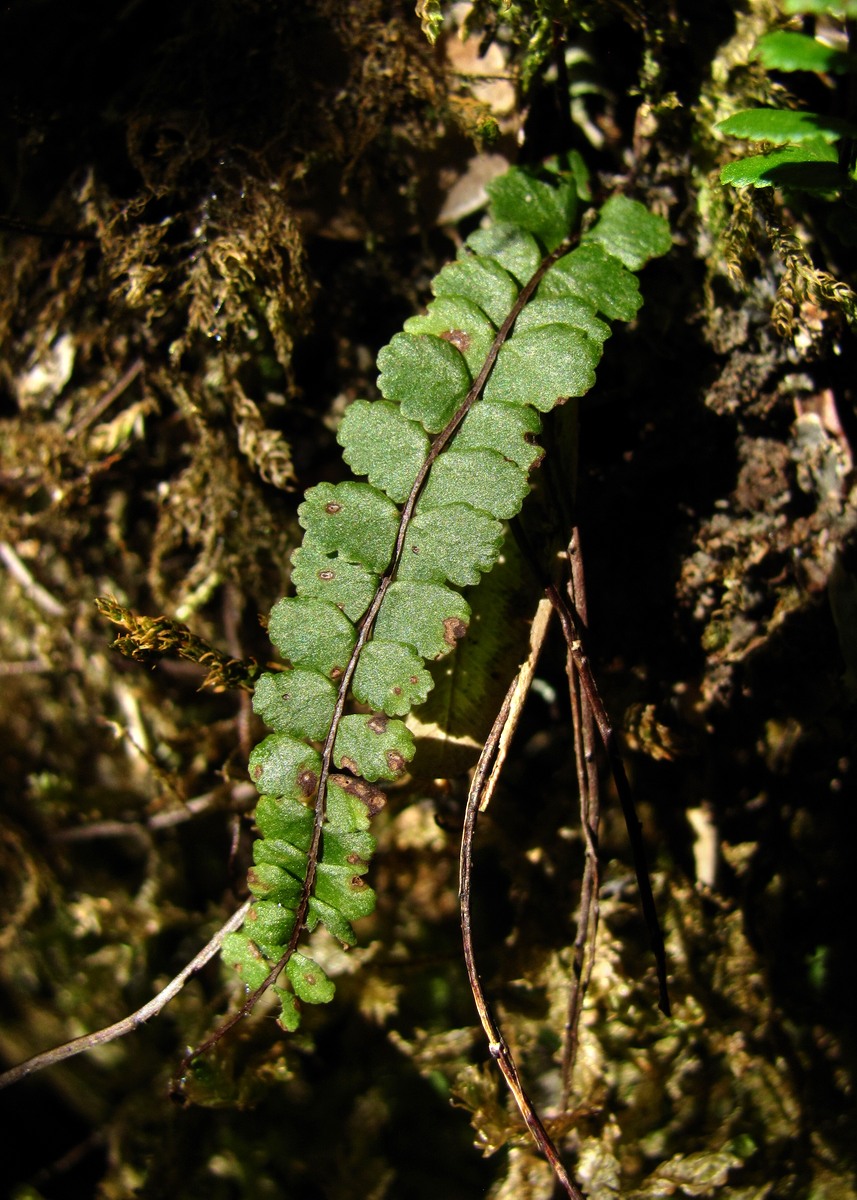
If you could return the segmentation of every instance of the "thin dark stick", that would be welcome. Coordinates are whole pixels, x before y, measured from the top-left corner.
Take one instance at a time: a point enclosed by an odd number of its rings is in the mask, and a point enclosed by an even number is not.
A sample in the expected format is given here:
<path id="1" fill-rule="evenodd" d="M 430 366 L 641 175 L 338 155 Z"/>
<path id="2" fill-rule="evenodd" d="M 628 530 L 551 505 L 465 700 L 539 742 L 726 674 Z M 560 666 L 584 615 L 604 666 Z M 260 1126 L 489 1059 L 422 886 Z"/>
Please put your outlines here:
<path id="1" fill-rule="evenodd" d="M 579 1045 L 579 1026 L 585 997 L 594 964 L 599 915 L 599 894 L 598 831 L 600 812 L 599 778 L 595 758 L 595 729 L 592 709 L 583 690 L 570 648 L 567 663 L 580 805 L 581 827 L 584 840 L 585 856 L 563 1046 L 561 1103 L 564 1110 L 568 1110 L 573 1072 Z M 570 572 L 567 587 L 570 602 L 577 614 L 581 627 L 585 630 L 588 618 L 584 575 L 578 531 L 574 528 L 568 549 Z"/>
<path id="2" fill-rule="evenodd" d="M 78 436 L 106 411 L 115 400 L 124 392 L 143 370 L 144 364 L 142 358 L 137 358 L 89 411 L 85 412 L 72 426 L 69 431 L 69 437 Z"/>
<path id="3" fill-rule="evenodd" d="M 582 1194 L 565 1170 L 556 1147 L 524 1089 L 513 1057 L 484 994 L 476 965 L 472 936 L 471 911 L 472 847 L 483 791 L 487 784 L 502 733 L 509 715 L 518 682 L 517 676 L 509 689 L 480 756 L 468 795 L 461 841 L 459 898 L 463 948 L 466 970 L 478 1015 L 489 1044 L 489 1050 L 499 1067 L 532 1136 L 554 1171 L 558 1180 L 571 1200 L 583 1200 Z"/>
<path id="4" fill-rule="evenodd" d="M 391 562 L 381 578 L 372 602 L 358 625 L 356 642 L 339 684 L 339 690 L 330 727 L 323 747 L 315 805 L 312 837 L 307 853 L 307 869 L 295 915 L 295 923 L 288 943 L 282 955 L 260 986 L 252 992 L 243 1006 L 185 1058 L 184 1067 L 210 1048 L 241 1019 L 248 1014 L 284 968 L 295 951 L 302 935 L 316 876 L 326 810 L 326 789 L 331 769 L 335 740 L 349 694 L 351 682 L 361 654 L 370 639 L 375 620 L 389 588 L 394 580 L 416 504 L 433 464 L 452 439 L 469 411 L 480 397 L 502 346 L 510 335 L 518 317 L 548 270 L 573 247 L 576 238 L 567 240 L 547 255 L 520 293 L 497 333 L 483 365 L 461 405 L 440 434 L 435 438 L 419 471 L 403 508 Z"/>
<path id="5" fill-rule="evenodd" d="M 666 954 L 650 880 L 641 825 L 637 815 L 629 783 L 613 728 L 598 691 L 589 660 L 584 651 L 574 611 L 553 583 L 547 583 L 545 592 L 558 613 L 566 641 L 606 752 L 621 805 L 631 847 L 641 904 L 655 961 L 659 988 L 659 1007 L 666 1017 L 670 1015 L 670 1004 L 668 992 Z"/>
<path id="6" fill-rule="evenodd" d="M 512 521 L 511 526 L 520 547 L 544 586 L 545 593 L 559 615 L 569 654 L 572 658 L 605 751 L 620 801 L 631 847 L 643 914 L 655 960 L 659 991 L 659 1007 L 666 1017 L 671 1015 L 667 981 L 667 969 L 665 947 L 652 891 L 640 821 L 637 816 L 632 793 L 613 728 L 598 690 L 589 660 L 584 650 L 577 615 L 553 582 L 549 580 L 518 519 Z"/>

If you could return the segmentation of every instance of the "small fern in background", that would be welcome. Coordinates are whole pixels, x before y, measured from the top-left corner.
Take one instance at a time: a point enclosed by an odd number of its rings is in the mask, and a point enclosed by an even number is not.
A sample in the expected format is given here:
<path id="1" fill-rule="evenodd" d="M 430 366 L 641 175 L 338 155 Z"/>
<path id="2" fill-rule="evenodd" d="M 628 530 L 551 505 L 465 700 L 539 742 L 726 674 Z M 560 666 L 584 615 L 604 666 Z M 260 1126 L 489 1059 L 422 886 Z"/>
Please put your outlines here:
<path id="1" fill-rule="evenodd" d="M 798 84 L 802 75 L 814 75 L 832 88 L 832 77 L 850 76 L 846 90 L 848 110 L 843 114 L 821 113 L 801 109 L 767 106 L 740 110 L 715 126 L 721 134 L 755 144 L 762 150 L 729 162 L 720 173 L 721 182 L 740 188 L 780 189 L 791 203 L 800 207 L 800 198 L 821 200 L 830 206 L 824 217 L 826 226 L 846 248 L 857 245 L 857 117 L 851 100 L 857 58 L 850 43 L 850 23 L 857 15 L 855 0 L 785 0 L 784 9 L 789 16 L 812 16 L 825 19 L 824 35 L 778 29 L 759 38 L 754 55 L 766 70 L 795 74 Z M 857 298 L 849 285 L 814 267 L 803 244 L 789 221 L 775 216 L 767 204 L 769 231 L 786 267 L 773 320 L 783 333 L 792 333 L 795 303 L 805 296 L 840 308 L 851 323 L 857 322 Z M 831 44 L 831 33 L 839 44 Z"/>
<path id="2" fill-rule="evenodd" d="M 295 595 L 279 601 L 270 614 L 269 634 L 287 666 L 260 676 L 253 705 L 272 731 L 250 755 L 250 775 L 261 795 L 255 814 L 259 833 L 248 883 L 255 900 L 243 928 L 226 939 L 222 953 L 252 991 L 263 987 L 284 968 L 289 987 L 277 987 L 283 1028 L 297 1028 L 301 1002 L 325 1003 L 335 988 L 318 964 L 297 949 L 303 931 L 322 925 L 343 945 L 355 944 L 352 922 L 372 912 L 376 896 L 364 879 L 375 844 L 368 825 L 385 800 L 376 783 L 400 779 L 416 751 L 415 740 L 402 718 L 425 700 L 434 682 L 427 665 L 448 655 L 466 632 L 472 611 L 460 589 L 474 587 L 499 559 L 506 523 L 518 513 L 529 490 L 529 474 L 544 454 L 536 442 L 544 412 L 591 389 L 611 320 L 632 320 L 642 303 L 636 272 L 671 246 L 668 224 L 625 196 L 610 198 L 582 234 L 580 200 L 586 182 L 568 174 L 512 169 L 490 185 L 490 223 L 477 230 L 431 283 L 434 297 L 425 314 L 410 318 L 378 356 L 380 400 L 356 400 L 347 410 L 338 435 L 346 463 L 369 482 L 324 483 L 309 489 L 298 514 L 306 535 L 292 559 Z"/>
<path id="3" fill-rule="evenodd" d="M 765 152 L 741 158 L 723 168 L 720 181 L 738 186 L 772 187 L 826 194 L 852 190 L 855 183 L 850 141 L 857 137 L 857 124 L 843 117 L 786 108 L 758 107 L 737 112 L 718 125 L 719 131 L 729 136 L 770 146 Z M 836 47 L 818 37 L 799 32 L 781 30 L 764 35 L 757 44 L 755 56 L 767 70 L 787 72 L 807 72 L 819 75 L 843 75 L 854 71 L 857 61 L 851 51 Z M 844 18 L 857 16 L 857 5 L 849 0 L 786 0 L 785 11 L 791 14 L 815 13 Z"/>

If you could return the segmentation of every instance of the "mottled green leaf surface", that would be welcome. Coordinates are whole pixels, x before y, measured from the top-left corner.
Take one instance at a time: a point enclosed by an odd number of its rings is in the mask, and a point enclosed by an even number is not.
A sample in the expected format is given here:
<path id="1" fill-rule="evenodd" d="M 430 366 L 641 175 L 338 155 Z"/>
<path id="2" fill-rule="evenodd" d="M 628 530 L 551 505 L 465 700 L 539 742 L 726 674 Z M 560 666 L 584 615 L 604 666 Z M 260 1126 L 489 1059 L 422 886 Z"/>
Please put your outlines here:
<path id="1" fill-rule="evenodd" d="M 496 222 L 512 224 L 537 236 L 547 250 L 552 250 L 564 240 L 574 226 L 578 207 L 577 191 L 572 178 L 552 177 L 524 169 L 510 171 L 489 183 L 487 189 L 491 203 L 491 214 Z"/>
<path id="2" fill-rule="evenodd" d="M 450 343 L 462 354 L 472 375 L 477 374 L 485 360 L 496 335 L 496 328 L 481 309 L 469 299 L 459 295 L 445 296 L 437 298 L 430 303 L 425 314 L 409 318 L 404 325 L 405 332 L 413 334 L 431 334 Z"/>
<path id="3" fill-rule="evenodd" d="M 447 580 L 459 587 L 468 587 L 477 584 L 482 573 L 489 571 L 496 561 L 503 541 L 504 529 L 501 522 L 468 504 L 460 503 L 447 505 L 427 511 L 418 509 L 409 527 L 399 573 L 399 579 L 442 583 Z"/>
<path id="4" fill-rule="evenodd" d="M 329 779 L 327 813 L 329 825 L 344 834 L 368 830 L 370 823 L 370 818 L 383 808 L 386 799 L 383 792 L 362 780 L 347 776 L 332 775 Z"/>
<path id="5" fill-rule="evenodd" d="M 325 831 L 323 842 L 323 854 L 325 863 L 331 866 L 347 868 L 354 874 L 363 874 L 367 871 L 370 858 L 376 847 L 375 838 L 368 832 L 343 830 L 331 825 Z"/>
<path id="6" fill-rule="evenodd" d="M 501 349 L 495 369 L 486 387 L 486 399 L 530 406 L 545 412 L 550 411 L 559 401 L 585 395 L 595 382 L 595 368 L 601 356 L 601 343 L 593 340 L 586 333 L 565 325 L 543 325 L 516 333 Z"/>
<path id="7" fill-rule="evenodd" d="M 574 330 L 584 334 L 593 341 L 602 344 L 611 335 L 611 328 L 606 322 L 597 317 L 591 304 L 570 295 L 562 295 L 552 298 L 540 297 L 533 300 L 523 311 L 516 322 L 514 333 L 515 337 L 531 329 L 549 325 L 567 326 Z"/>
<path id="8" fill-rule="evenodd" d="M 672 239 L 668 223 L 661 217 L 651 213 L 640 203 L 621 195 L 609 198 L 602 207 L 595 225 L 582 236 L 582 242 L 599 243 L 609 255 L 619 259 L 629 270 L 636 271 L 642 269 L 652 258 L 667 254 L 671 247 Z"/>
<path id="9" fill-rule="evenodd" d="M 295 952 L 286 967 L 288 977 L 297 997 L 306 1002 L 315 1004 L 328 1003 L 333 997 L 335 988 L 333 983 L 318 965 L 299 952 Z"/>
<path id="10" fill-rule="evenodd" d="M 403 503 L 407 498 L 419 470 L 427 456 L 430 444 L 424 429 L 418 422 L 406 418 L 398 404 L 382 400 L 372 402 L 358 399 L 347 408 L 338 433 L 338 440 L 343 449 L 343 457 L 355 474 L 367 476 L 370 482 L 397 503 Z M 440 335 L 447 323 L 442 319 L 427 322 L 431 327 L 413 329 L 414 334 L 425 332 Z M 397 446 L 396 454 L 390 454 L 390 446 Z M 493 330 L 488 339 L 488 348 L 493 338 Z"/>
<path id="11" fill-rule="evenodd" d="M 775 70 L 844 73 L 852 67 L 853 59 L 846 53 L 820 40 L 801 33 L 780 30 L 760 38 L 757 48 L 757 56 L 766 68 Z"/>
<path id="12" fill-rule="evenodd" d="M 500 326 L 517 298 L 519 288 L 511 274 L 492 258 L 467 257 L 446 266 L 432 281 L 432 290 L 437 297 L 460 296 L 481 308 L 496 327 Z"/>
<path id="13" fill-rule="evenodd" d="M 253 990 L 261 986 L 269 972 L 270 966 L 262 953 L 248 933 L 245 926 L 245 931 L 226 935 L 221 950 L 223 961 L 237 972 L 248 990 Z"/>
<path id="14" fill-rule="evenodd" d="M 293 553 L 291 579 L 297 593 L 304 598 L 321 600 L 338 608 L 352 621 L 358 620 L 369 606 L 377 588 L 378 576 L 359 564 L 354 564 L 335 554 L 331 555 L 315 546 L 309 538 Z M 347 638 L 347 628 L 343 625 L 343 629 Z"/>
<path id="15" fill-rule="evenodd" d="M 857 135 L 857 126 L 844 120 L 809 112 L 768 108 L 758 108 L 739 111 L 717 125 L 718 131 L 733 137 L 779 145 L 790 143 L 800 143 L 813 138 L 832 143 L 841 137 Z"/>
<path id="16" fill-rule="evenodd" d="M 626 268 L 621 260 L 610 254 L 598 243 L 591 242 L 571 252 L 554 265 L 541 283 L 538 294 L 540 298 L 559 298 L 570 297 L 582 300 L 596 313 L 601 313 L 610 319 L 632 320 L 642 303 L 637 277 Z"/>
<path id="17" fill-rule="evenodd" d="M 346 482 L 338 485 L 322 484 L 310 489 L 298 511 L 299 521 L 309 535 L 312 546 L 329 553 L 336 552 L 349 561 L 361 564 L 371 571 L 380 572 L 388 565 L 398 528 L 399 514 L 395 504 L 380 490 L 364 483 Z"/>
<path id="18" fill-rule="evenodd" d="M 421 422 L 429 433 L 439 433 L 454 414 L 469 390 L 471 378 L 465 359 L 451 343 L 437 336 L 400 333 L 379 353 L 378 364 L 381 371 L 377 385 L 385 398 L 400 403 L 405 417 Z"/>
<path id="19" fill-rule="evenodd" d="M 497 401 L 493 402 L 485 400 L 473 408 L 464 421 L 455 440 L 455 448 L 459 451 L 470 449 L 486 449 L 495 451 L 527 472 L 543 458 L 543 450 L 535 441 L 541 430 L 541 419 L 534 409 Z"/>
<path id="20" fill-rule="evenodd" d="M 466 259 L 470 253 L 492 259 L 500 264 L 515 280 L 520 287 L 526 284 L 538 268 L 543 256 L 542 250 L 534 237 L 515 225 L 498 223 L 486 228 L 481 228 L 470 235 L 458 255 L 459 259 Z"/>
<path id="21" fill-rule="evenodd" d="M 260 793 L 293 798 L 311 795 L 317 779 L 320 762 L 319 754 L 303 741 L 284 733 L 273 733 L 264 739 L 251 753 L 249 766 L 250 776 Z"/>
<path id="22" fill-rule="evenodd" d="M 370 782 L 381 779 L 394 780 L 404 774 L 408 762 L 413 758 L 415 747 L 411 733 L 403 722 L 389 719 L 380 714 L 369 716 L 355 714 L 344 717 L 341 721 L 334 748 L 334 760 L 338 767 L 349 770 Z"/>
<path id="23" fill-rule="evenodd" d="M 278 840 L 292 844 L 304 852 L 309 848 L 313 823 L 312 812 L 300 801 L 288 798 L 283 795 L 263 796 L 257 806 L 255 816 L 256 824 L 266 840 Z"/>
<path id="24" fill-rule="evenodd" d="M 338 607 L 330 602 L 300 597 L 280 600 L 271 611 L 268 630 L 270 638 L 285 659 L 293 665 L 310 667 L 326 675 L 340 675 L 347 665 L 356 637 L 354 627 Z"/>
<path id="25" fill-rule="evenodd" d="M 360 874 L 347 865 L 334 865 L 322 860 L 318 868 L 315 890 L 315 899 L 332 907 L 348 921 L 353 921 L 372 914 L 375 904 L 375 895 L 373 890 L 365 883 Z"/>
<path id="26" fill-rule="evenodd" d="M 463 503 L 501 520 L 509 519 L 517 514 L 529 489 L 527 477 L 517 464 L 492 449 L 468 449 L 456 444 L 436 463 L 418 504 L 418 510 L 424 512 L 449 504 Z"/>
<path id="27" fill-rule="evenodd" d="M 322 741 L 331 722 L 336 698 L 336 688 L 326 676 L 306 669 L 294 669 L 281 672 L 265 673 L 257 680 L 253 700 L 253 709 L 273 731 L 291 734 L 296 737 Z"/>
<path id="28" fill-rule="evenodd" d="M 411 582 L 396 582 L 389 590 L 381 606 L 376 623 L 376 637 L 412 645 L 424 659 L 433 660 L 444 656 L 454 649 L 459 639 L 465 635 L 470 615 L 470 606 L 461 594 L 446 587 L 429 583 Z"/>
<path id="29" fill-rule="evenodd" d="M 376 636 L 362 654 L 355 673 L 353 689 L 356 700 L 391 716 L 406 715 L 413 706 L 424 702 L 433 682 L 431 676 L 423 667 L 423 659 L 410 646 L 395 642 L 387 642 Z"/>
<path id="30" fill-rule="evenodd" d="M 299 900 L 301 888 L 300 878 L 281 866 L 273 863 L 260 862 L 248 871 L 248 884 L 253 895 L 260 898 L 266 898 L 293 909 Z"/>

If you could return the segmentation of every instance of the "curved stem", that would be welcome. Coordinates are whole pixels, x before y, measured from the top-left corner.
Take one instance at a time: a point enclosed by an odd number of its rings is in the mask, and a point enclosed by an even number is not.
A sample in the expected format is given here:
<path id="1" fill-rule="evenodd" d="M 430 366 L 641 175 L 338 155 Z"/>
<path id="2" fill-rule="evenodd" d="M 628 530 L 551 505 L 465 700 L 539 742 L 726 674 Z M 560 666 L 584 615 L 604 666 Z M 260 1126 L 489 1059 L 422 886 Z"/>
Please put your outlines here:
<path id="1" fill-rule="evenodd" d="M 199 952 L 170 983 L 146 1004 L 122 1020 L 93 1033 L 87 1034 L 45 1052 L 35 1055 L 0 1075 L 0 1089 L 11 1085 L 40 1070 L 117 1039 L 134 1030 L 159 1013 L 179 992 L 191 976 L 209 962 L 218 952 L 227 934 L 240 928 L 252 902 L 248 900 L 238 909 Z"/>
<path id="2" fill-rule="evenodd" d="M 584 651 L 574 611 L 553 583 L 545 587 L 546 594 L 558 613 L 568 648 L 580 680 L 585 698 L 590 707 L 606 753 L 622 808 L 632 853 L 642 909 L 655 961 L 659 990 L 659 1007 L 666 1017 L 671 1015 L 667 978 L 666 952 L 651 885 L 642 833 L 642 826 L 637 815 L 630 786 L 613 728 L 597 688 L 588 657 Z"/>
<path id="3" fill-rule="evenodd" d="M 482 797 L 488 782 L 502 733 L 508 720 L 518 683 L 517 675 L 508 691 L 479 759 L 468 796 L 461 841 L 459 898 L 463 949 L 467 974 L 480 1022 L 488 1040 L 490 1053 L 499 1067 L 532 1136 L 551 1166 L 559 1182 L 571 1200 L 583 1200 L 582 1194 L 566 1171 L 555 1145 L 523 1087 L 514 1059 L 484 993 L 476 966 L 472 935 L 471 912 L 472 846 Z"/>
<path id="4" fill-rule="evenodd" d="M 591 705 L 584 694 L 572 654 L 567 650 L 567 668 L 574 735 L 575 759 L 580 805 L 581 829 L 584 841 L 585 855 L 565 1028 L 561 1074 L 562 1080 L 561 1103 L 564 1110 L 568 1109 L 572 1078 L 579 1042 L 579 1028 L 585 996 L 593 970 L 599 918 L 599 889 L 598 836 L 600 812 L 599 778 L 595 758 L 595 727 Z M 588 621 L 583 565 L 580 547 L 579 529 L 574 527 L 567 552 L 570 570 L 567 586 L 569 600 L 585 631 Z"/>

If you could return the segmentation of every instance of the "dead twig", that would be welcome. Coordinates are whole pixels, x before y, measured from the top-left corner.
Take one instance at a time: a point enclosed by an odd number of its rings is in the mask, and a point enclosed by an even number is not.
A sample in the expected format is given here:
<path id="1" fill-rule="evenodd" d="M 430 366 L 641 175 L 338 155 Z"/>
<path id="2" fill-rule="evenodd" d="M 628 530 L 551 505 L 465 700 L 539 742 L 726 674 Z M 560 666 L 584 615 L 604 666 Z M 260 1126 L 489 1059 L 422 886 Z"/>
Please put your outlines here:
<path id="1" fill-rule="evenodd" d="M 570 602 L 546 574 L 518 519 L 511 526 L 520 547 L 544 587 L 545 593 L 559 616 L 568 652 L 580 681 L 583 696 L 591 711 L 593 720 L 604 748 L 622 809 L 631 848 L 641 905 L 655 961 L 659 993 L 658 1005 L 666 1017 L 671 1015 L 667 978 L 666 952 L 651 885 L 641 824 L 638 818 L 629 782 L 613 727 L 601 698 L 583 642 L 583 631 L 578 613 Z"/>
<path id="2" fill-rule="evenodd" d="M 568 1109 L 573 1071 L 579 1043 L 579 1027 L 583 1004 L 593 968 L 599 916 L 599 894 L 598 833 L 600 810 L 599 776 L 595 759 L 595 725 L 593 711 L 581 683 L 570 648 L 567 663 L 580 807 L 581 828 L 584 841 L 585 857 L 563 1046 L 561 1103 L 564 1110 Z M 567 586 L 569 601 L 577 615 L 581 628 L 585 631 L 588 619 L 583 564 L 580 548 L 579 530 L 574 528 L 567 551 L 570 570 Z"/>
<path id="3" fill-rule="evenodd" d="M 41 585 L 37 582 L 11 545 L 7 542 L 1 542 L 0 547 L 0 557 L 11 575 L 15 578 L 26 595 L 46 614 L 53 617 L 66 616 L 66 607 Z"/>
<path id="4" fill-rule="evenodd" d="M 637 815 L 630 786 L 614 731 L 599 693 L 589 661 L 583 646 L 577 616 L 569 602 L 553 583 L 546 583 L 545 590 L 560 619 L 567 646 L 606 753 L 622 809 L 632 853 L 642 909 L 655 961 L 659 991 L 659 1007 L 666 1017 L 671 1013 L 668 991 L 666 954 L 649 874 L 641 824 Z"/>
<path id="5" fill-rule="evenodd" d="M 501 733 L 490 776 L 486 782 L 480 803 L 480 812 L 486 811 L 495 790 L 534 677 L 539 658 L 544 645 L 553 609 L 547 598 L 540 600 L 530 631 L 530 652 L 526 661 L 521 667 L 516 678 L 516 689 L 511 703 L 509 715 Z"/>
<path id="6" fill-rule="evenodd" d="M 468 978 L 481 1024 L 488 1039 L 490 1053 L 498 1065 L 532 1136 L 554 1171 L 559 1182 L 571 1200 L 583 1200 L 582 1194 L 565 1170 L 556 1147 L 523 1087 L 514 1059 L 484 994 L 476 965 L 472 937 L 471 914 L 472 846 L 479 812 L 504 730 L 508 722 L 519 684 L 517 675 L 508 692 L 479 758 L 468 796 L 461 841 L 459 895 L 463 950 Z"/>
<path id="7" fill-rule="evenodd" d="M 145 1005 L 120 1021 L 93 1033 L 87 1034 L 28 1059 L 0 1075 L 0 1089 L 16 1083 L 38 1071 L 117 1039 L 133 1031 L 159 1013 L 182 989 L 190 977 L 208 963 L 219 951 L 226 936 L 240 927 L 252 902 L 248 900 L 241 906 L 172 981 Z"/>
<path id="8" fill-rule="evenodd" d="M 78 436 L 94 423 L 143 371 L 143 360 L 139 357 L 126 370 L 108 391 L 69 428 L 69 436 L 74 437 Z"/>

